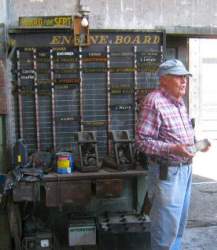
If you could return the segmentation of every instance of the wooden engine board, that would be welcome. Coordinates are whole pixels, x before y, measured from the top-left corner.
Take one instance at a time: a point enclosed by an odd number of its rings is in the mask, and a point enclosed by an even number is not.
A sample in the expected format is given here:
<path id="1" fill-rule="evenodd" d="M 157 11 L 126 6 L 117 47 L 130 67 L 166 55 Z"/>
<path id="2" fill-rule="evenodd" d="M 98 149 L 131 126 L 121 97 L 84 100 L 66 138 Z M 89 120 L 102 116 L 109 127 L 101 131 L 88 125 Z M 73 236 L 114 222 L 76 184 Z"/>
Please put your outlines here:
<path id="1" fill-rule="evenodd" d="M 31 151 L 52 149 L 56 150 L 76 150 L 75 132 L 82 131 L 96 131 L 100 158 L 104 157 L 111 149 L 110 140 L 108 135 L 111 130 L 129 130 L 133 139 L 138 111 L 138 103 L 143 96 L 158 86 L 158 79 L 156 72 L 159 64 L 163 61 L 164 47 L 164 31 L 90 31 L 90 47 L 73 47 L 73 37 L 69 29 L 60 29 L 45 31 L 40 30 L 17 30 L 9 32 L 11 39 L 15 40 L 16 48 L 12 58 L 12 80 L 14 99 L 14 112 L 16 119 L 16 138 L 22 137 Z"/>

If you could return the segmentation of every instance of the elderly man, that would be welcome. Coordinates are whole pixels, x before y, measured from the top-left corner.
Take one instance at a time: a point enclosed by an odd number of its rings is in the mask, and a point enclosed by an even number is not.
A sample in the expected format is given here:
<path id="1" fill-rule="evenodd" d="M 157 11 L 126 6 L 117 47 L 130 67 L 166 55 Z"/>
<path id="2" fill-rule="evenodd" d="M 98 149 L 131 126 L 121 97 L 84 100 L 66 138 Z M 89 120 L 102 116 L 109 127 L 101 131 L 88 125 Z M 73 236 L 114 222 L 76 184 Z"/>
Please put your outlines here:
<path id="1" fill-rule="evenodd" d="M 187 77 L 191 75 L 186 69 L 182 62 L 175 59 L 165 61 L 160 65 L 158 73 L 160 78 L 160 88 L 147 95 L 142 103 L 136 130 L 136 145 L 140 151 L 146 153 L 149 157 L 149 196 L 152 202 L 152 206 L 150 214 L 151 222 L 151 240 L 152 250 L 177 250 L 181 249 L 181 240 L 187 219 L 191 191 L 192 171 L 192 159 L 194 155 L 192 148 L 194 144 L 194 132 L 190 121 L 182 98 L 185 94 L 188 81 Z"/>

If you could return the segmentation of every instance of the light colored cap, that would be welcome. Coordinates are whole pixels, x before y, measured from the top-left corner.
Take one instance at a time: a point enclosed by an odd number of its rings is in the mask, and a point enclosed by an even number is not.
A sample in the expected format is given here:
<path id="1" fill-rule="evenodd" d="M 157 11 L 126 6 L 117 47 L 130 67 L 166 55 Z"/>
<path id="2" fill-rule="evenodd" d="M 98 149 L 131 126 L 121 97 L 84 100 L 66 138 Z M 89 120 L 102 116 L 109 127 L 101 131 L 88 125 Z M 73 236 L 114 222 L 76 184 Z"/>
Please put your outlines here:
<path id="1" fill-rule="evenodd" d="M 180 61 L 176 59 L 169 59 L 171 60 L 167 60 L 160 65 L 159 68 L 158 73 L 159 77 L 166 75 L 179 75 L 192 76 L 192 74 L 188 71 L 186 69 L 183 63 Z"/>

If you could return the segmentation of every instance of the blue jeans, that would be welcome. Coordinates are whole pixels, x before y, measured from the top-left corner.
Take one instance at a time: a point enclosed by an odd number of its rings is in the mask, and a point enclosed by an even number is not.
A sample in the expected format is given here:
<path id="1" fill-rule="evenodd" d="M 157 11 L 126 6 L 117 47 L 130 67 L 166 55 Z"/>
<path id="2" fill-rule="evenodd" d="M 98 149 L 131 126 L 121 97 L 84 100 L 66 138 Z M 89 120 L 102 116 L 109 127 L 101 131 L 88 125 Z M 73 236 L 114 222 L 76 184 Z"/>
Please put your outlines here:
<path id="1" fill-rule="evenodd" d="M 152 250 L 181 250 L 181 241 L 186 224 L 187 220 L 189 204 L 190 204 L 191 189 L 192 175 L 192 165 L 174 166 L 168 168 L 168 180 L 159 180 L 159 165 L 153 165 L 149 167 L 149 193 L 152 203 L 152 207 L 150 215 L 151 223 L 151 242 Z"/>

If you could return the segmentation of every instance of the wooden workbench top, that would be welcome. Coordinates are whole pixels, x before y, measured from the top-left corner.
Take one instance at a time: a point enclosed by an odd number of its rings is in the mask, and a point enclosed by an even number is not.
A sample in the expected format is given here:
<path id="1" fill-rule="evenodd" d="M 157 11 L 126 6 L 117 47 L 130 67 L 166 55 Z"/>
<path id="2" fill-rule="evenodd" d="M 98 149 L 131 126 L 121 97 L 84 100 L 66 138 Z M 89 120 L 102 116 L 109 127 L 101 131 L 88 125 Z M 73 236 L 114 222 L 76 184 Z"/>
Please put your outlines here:
<path id="1" fill-rule="evenodd" d="M 43 176 L 42 180 L 46 181 L 66 181 L 75 180 L 94 179 L 101 179 L 120 178 L 141 176 L 145 176 L 147 175 L 147 171 L 140 167 L 134 170 L 118 171 L 119 170 L 109 169 L 101 169 L 95 172 L 82 172 L 74 171 L 73 173 L 69 174 L 64 174 L 50 173 L 46 175 Z"/>

